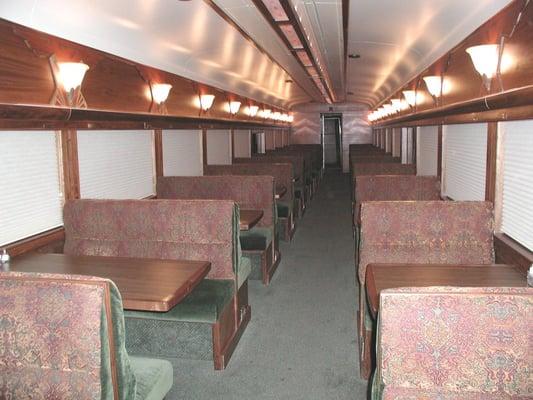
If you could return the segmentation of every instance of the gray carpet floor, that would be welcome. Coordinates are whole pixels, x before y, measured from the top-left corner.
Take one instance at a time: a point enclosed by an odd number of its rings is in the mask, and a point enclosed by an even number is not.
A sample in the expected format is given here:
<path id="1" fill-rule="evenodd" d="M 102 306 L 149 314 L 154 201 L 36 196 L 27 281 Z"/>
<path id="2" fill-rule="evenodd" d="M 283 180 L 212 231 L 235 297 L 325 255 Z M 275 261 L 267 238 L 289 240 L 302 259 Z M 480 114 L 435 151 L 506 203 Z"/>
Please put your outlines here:
<path id="1" fill-rule="evenodd" d="M 327 170 L 319 189 L 302 219 L 298 221 L 297 231 L 292 242 L 281 244 L 282 260 L 270 286 L 265 287 L 258 281 L 249 281 L 249 296 L 252 309 L 252 318 L 225 371 L 214 371 L 212 362 L 180 360 L 173 361 L 175 371 L 174 386 L 167 399 L 288 399 L 295 400 L 332 399 L 366 399 L 367 382 L 359 378 L 357 347 L 356 314 L 358 297 L 353 259 L 353 241 L 351 231 L 351 206 L 349 176 L 338 171 Z"/>

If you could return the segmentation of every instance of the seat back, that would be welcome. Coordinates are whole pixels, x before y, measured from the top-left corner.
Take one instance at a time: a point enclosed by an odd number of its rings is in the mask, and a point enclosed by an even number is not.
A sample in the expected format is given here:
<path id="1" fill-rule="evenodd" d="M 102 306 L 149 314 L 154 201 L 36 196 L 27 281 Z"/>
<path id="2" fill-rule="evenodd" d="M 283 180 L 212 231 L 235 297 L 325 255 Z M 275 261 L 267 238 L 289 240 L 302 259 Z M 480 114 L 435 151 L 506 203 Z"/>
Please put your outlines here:
<path id="1" fill-rule="evenodd" d="M 401 164 L 393 162 L 388 163 L 386 162 L 369 162 L 363 163 L 351 162 L 350 168 L 352 179 L 352 198 L 355 199 L 356 177 L 362 175 L 416 175 L 416 166 L 412 164 Z"/>
<path id="2" fill-rule="evenodd" d="M 211 262 L 211 270 L 206 277 L 214 279 L 234 279 L 240 262 L 239 221 L 238 206 L 232 201 L 206 200 L 73 200 L 66 203 L 64 209 L 65 243 L 64 254 L 170 259 L 185 259 Z"/>
<path id="3" fill-rule="evenodd" d="M 231 200 L 237 203 L 240 209 L 254 209 L 263 211 L 263 216 L 257 225 L 273 229 L 275 222 L 275 208 L 274 177 L 265 175 L 244 176 L 232 175 L 223 175 L 219 176 L 186 176 L 158 177 L 156 194 L 159 199 L 200 199 Z"/>
<path id="4" fill-rule="evenodd" d="M 0 367 L 0 398 L 29 398 L 38 393 L 44 398 L 115 399 L 130 399 L 135 397 L 136 383 L 125 348 L 124 339 L 124 326 L 120 296 L 113 283 L 104 279 L 87 276 L 9 272 L 0 272 L 0 319 L 2 327 L 3 349 Z M 119 315 L 113 314 L 118 299 Z M 111 289 L 115 291 L 112 296 Z"/>
<path id="5" fill-rule="evenodd" d="M 355 186 L 354 225 L 358 224 L 360 206 L 363 201 L 389 201 L 412 200 L 440 200 L 440 181 L 438 177 L 434 176 L 394 175 L 365 175 L 355 177 L 356 186 Z"/>
<path id="6" fill-rule="evenodd" d="M 251 158 L 235 158 L 233 162 L 237 164 L 244 163 L 288 163 L 292 164 L 293 168 L 293 174 L 295 179 L 299 179 L 299 183 L 298 181 L 297 184 L 303 184 L 304 174 L 304 157 L 300 155 L 287 155 L 267 154 L 262 155 L 256 155 Z"/>
<path id="7" fill-rule="evenodd" d="M 359 280 L 363 284 L 368 263 L 428 263 L 451 264 L 494 264 L 493 229 L 493 208 L 491 202 L 465 201 L 372 201 L 361 203 L 361 214 L 359 260 Z"/>
<path id="8" fill-rule="evenodd" d="M 294 197 L 293 169 L 291 164 L 287 163 L 274 163 L 270 164 L 264 163 L 250 163 L 246 164 L 223 165 L 207 165 L 204 169 L 204 174 L 217 176 L 226 175 L 250 175 L 254 176 L 263 175 L 273 176 L 275 186 L 280 185 L 284 186 L 288 190 L 282 200 L 292 204 Z"/>
<path id="9" fill-rule="evenodd" d="M 410 398 L 455 399 L 522 399 L 531 398 L 533 391 L 531 348 L 531 334 L 533 322 L 533 288 L 477 288 L 427 287 L 416 288 L 389 289 L 381 292 L 377 344 L 377 367 L 373 390 L 373 398 L 382 398 L 379 393 L 384 391 L 384 399 Z"/>

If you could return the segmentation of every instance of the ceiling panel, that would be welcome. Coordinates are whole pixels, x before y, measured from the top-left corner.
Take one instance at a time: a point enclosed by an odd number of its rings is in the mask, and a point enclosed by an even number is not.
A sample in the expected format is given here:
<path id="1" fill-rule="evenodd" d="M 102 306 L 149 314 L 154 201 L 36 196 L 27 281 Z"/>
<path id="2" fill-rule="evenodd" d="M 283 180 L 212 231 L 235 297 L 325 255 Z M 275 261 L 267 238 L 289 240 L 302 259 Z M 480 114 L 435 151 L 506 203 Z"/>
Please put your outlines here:
<path id="1" fill-rule="evenodd" d="M 289 70 L 290 75 L 263 53 L 205 2 L 198 0 L 184 2 L 176 1 L 141 0 L 19 0 L 0 2 L 0 17 L 63 38 L 138 62 L 268 103 L 285 106 L 295 103 L 309 101 L 314 97 L 320 98 L 320 94 L 306 76 L 304 69 L 294 60 L 293 64 L 283 59 L 279 63 Z M 297 83 L 288 83 L 291 78 Z M 281 52 L 287 58 L 286 51 Z"/>
<path id="2" fill-rule="evenodd" d="M 416 0 L 403 1 L 391 0 L 354 0 L 350 3 L 348 52 L 362 55 L 360 59 L 348 59 L 347 78 L 347 90 L 355 94 L 348 96 L 349 101 L 363 102 L 373 106 L 385 99 L 447 52 L 510 2 L 509 0 L 478 0 L 474 1 L 454 0 L 438 1 Z"/>

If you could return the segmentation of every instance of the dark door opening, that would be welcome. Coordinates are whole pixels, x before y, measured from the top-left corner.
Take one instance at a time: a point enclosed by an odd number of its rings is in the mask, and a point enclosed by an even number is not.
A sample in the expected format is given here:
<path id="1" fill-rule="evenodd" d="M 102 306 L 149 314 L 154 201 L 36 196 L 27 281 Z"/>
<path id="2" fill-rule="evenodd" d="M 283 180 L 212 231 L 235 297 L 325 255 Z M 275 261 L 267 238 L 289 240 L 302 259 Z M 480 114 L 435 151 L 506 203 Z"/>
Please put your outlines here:
<path id="1" fill-rule="evenodd" d="M 323 133 L 322 138 L 324 157 L 324 161 L 325 167 L 336 168 L 343 166 L 341 157 L 342 151 L 342 134 L 341 130 L 342 124 L 342 115 L 335 115 L 329 114 L 322 116 L 323 120 Z"/>

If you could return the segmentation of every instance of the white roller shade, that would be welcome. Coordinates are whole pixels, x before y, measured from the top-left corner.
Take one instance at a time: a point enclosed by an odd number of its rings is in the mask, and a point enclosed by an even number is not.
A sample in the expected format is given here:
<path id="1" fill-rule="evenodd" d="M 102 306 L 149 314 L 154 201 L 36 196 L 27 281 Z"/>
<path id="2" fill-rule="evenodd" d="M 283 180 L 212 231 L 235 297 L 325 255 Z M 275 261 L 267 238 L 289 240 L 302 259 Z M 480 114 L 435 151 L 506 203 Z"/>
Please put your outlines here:
<path id="1" fill-rule="evenodd" d="M 2 152 L 0 166 L 0 173 L 2 185 L 2 194 L 0 198 L 0 246 L 17 241 L 62 225 L 62 207 L 63 199 L 59 176 L 58 147 L 56 143 L 56 134 L 52 132 L 22 131 L 10 132 L 2 131 L 0 135 L 0 148 Z"/>
<path id="2" fill-rule="evenodd" d="M 251 157 L 251 130 L 234 130 L 234 150 L 236 158 L 247 158 Z"/>
<path id="3" fill-rule="evenodd" d="M 162 134 L 163 140 L 163 172 L 165 176 L 200 176 L 203 174 L 202 145 L 202 134 L 201 130 L 164 130 Z"/>
<path id="4" fill-rule="evenodd" d="M 417 131 L 417 175 L 422 176 L 436 176 L 438 172 L 437 168 L 438 160 L 438 126 L 428 126 L 426 127 L 419 127 Z"/>
<path id="5" fill-rule="evenodd" d="M 451 125 L 443 127 L 443 194 L 454 200 L 485 200 L 486 159 L 487 143 L 487 124 L 462 124 L 460 125 Z"/>
<path id="6" fill-rule="evenodd" d="M 227 165 L 232 163 L 231 146 L 231 135 L 229 130 L 207 130 L 207 163 L 210 165 Z"/>
<path id="7" fill-rule="evenodd" d="M 81 198 L 122 199 L 139 199 L 154 195 L 154 164 L 152 131 L 78 131 L 78 149 Z"/>
<path id="8" fill-rule="evenodd" d="M 533 251 L 533 130 L 533 121 L 500 122 L 500 128 L 504 136 L 504 148 L 502 210 L 502 220 L 501 231 L 505 233 L 529 249 Z"/>

